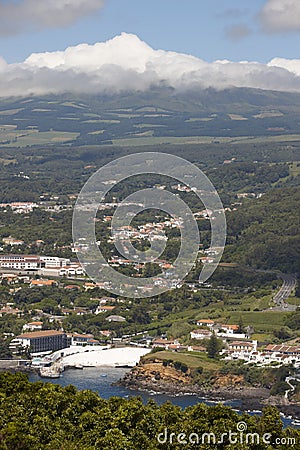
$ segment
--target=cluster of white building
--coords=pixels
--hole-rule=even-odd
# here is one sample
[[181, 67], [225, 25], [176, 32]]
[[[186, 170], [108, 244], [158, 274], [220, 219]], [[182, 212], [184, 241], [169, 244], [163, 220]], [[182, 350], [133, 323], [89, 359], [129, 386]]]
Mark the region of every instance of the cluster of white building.
[[61, 258], [53, 256], [26, 255], [14, 254], [7, 254], [5, 255], [0, 255], [0, 269], [27, 271], [34, 271], [41, 275], [54, 276], [76, 276], [85, 274], [79, 263], [72, 262], [67, 258]]
[[254, 363], [261, 366], [274, 364], [277, 365], [292, 365], [296, 367], [300, 367], [300, 346], [292, 346], [284, 344], [270, 344], [259, 352], [258, 348], [258, 344], [256, 340], [250, 340], [247, 334], [239, 332], [239, 325], [233, 325], [218, 324], [216, 321], [208, 319], [197, 320], [197, 324], [200, 328], [193, 330], [190, 334], [191, 338], [198, 340], [209, 339], [213, 334], [224, 341], [225, 347], [222, 352], [226, 360], [242, 360], [246, 363]]
[[167, 238], [163, 232], [164, 228], [181, 228], [183, 224], [182, 218], [171, 218], [161, 222], [156, 222], [148, 223], [141, 225], [136, 228], [130, 225], [124, 226], [117, 229], [114, 232], [113, 239], [112, 237], [111, 242], [115, 242], [117, 240], [142, 239], [146, 239], [150, 241], [158, 240], [162, 240], [167, 241]]
[[208, 319], [202, 319], [197, 321], [197, 325], [199, 328], [194, 330], [190, 332], [191, 339], [196, 339], [198, 340], [210, 338], [214, 333], [218, 337], [226, 339], [227, 338], [244, 339], [248, 339], [249, 337], [248, 335], [239, 331], [239, 326], [234, 324], [233, 325], [229, 324], [225, 324], [217, 323], [216, 321]]
[[247, 342], [236, 341], [228, 344], [228, 349], [223, 352], [228, 353], [225, 359], [233, 360], [238, 359], [243, 360], [247, 363], [254, 363], [261, 366], [266, 366], [274, 364], [277, 365], [292, 365], [298, 369], [300, 366], [300, 346], [291, 346], [283, 344], [275, 345], [277, 344], [270, 344], [261, 351], [257, 351], [257, 341]]
[[28, 213], [33, 211], [34, 209], [39, 207], [39, 205], [37, 203], [33, 202], [12, 202], [10, 203], [0, 203], [0, 208], [11, 208], [13, 212], [18, 213]]

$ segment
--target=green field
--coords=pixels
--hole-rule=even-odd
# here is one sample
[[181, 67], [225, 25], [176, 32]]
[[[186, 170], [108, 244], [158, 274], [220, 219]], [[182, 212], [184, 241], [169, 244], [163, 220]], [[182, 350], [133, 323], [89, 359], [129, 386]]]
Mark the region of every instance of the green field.
[[223, 137], [201, 136], [172, 137], [164, 137], [134, 138], [112, 139], [113, 145], [120, 146], [139, 146], [169, 144], [178, 145], [191, 144], [195, 144], [232, 143], [256, 143], [287, 142], [300, 141], [300, 134], [294, 134], [292, 135], [264, 136], [257, 137], [251, 136], [239, 137]]
[[66, 132], [56, 131], [43, 132], [39, 132], [35, 130], [15, 130], [8, 132], [0, 133], [0, 140], [10, 140], [10, 142], [0, 144], [4, 147], [23, 147], [35, 145], [52, 144], [60, 144], [68, 141], [72, 141], [76, 139], [79, 135], [79, 133]]
[[222, 363], [216, 360], [211, 359], [204, 353], [200, 353], [182, 352], [184, 353], [178, 352], [162, 351], [155, 353], [151, 353], [143, 357], [144, 361], [145, 360], [153, 358], [156, 358], [160, 360], [171, 360], [180, 362], [185, 364], [191, 368], [195, 368], [202, 367], [207, 370], [217, 370], [222, 367]]
[[12, 109], [4, 110], [0, 110], [0, 115], [3, 116], [7, 116], [14, 115], [23, 110], [23, 108], [20, 108], [16, 109]]
[[[272, 331], [284, 326], [284, 322], [287, 314], [279, 311], [255, 312], [251, 312], [243, 311], [242, 315], [244, 326], [253, 326], [256, 332]], [[241, 312], [236, 311], [230, 313], [230, 319], [229, 323], [238, 323], [239, 319], [241, 315]]]

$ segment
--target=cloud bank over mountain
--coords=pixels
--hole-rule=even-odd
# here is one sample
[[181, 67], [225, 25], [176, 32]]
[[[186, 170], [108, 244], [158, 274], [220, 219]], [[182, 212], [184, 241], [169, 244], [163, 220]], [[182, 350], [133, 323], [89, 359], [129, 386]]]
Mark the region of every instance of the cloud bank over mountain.
[[60, 51], [49, 53], [38, 53], [30, 55], [23, 63], [8, 64], [0, 57], [0, 96], [25, 96], [33, 94], [38, 95], [67, 92], [82, 93], [116, 93], [124, 91], [144, 91], [155, 86], [164, 86], [180, 90], [214, 88], [220, 90], [231, 87], [244, 87], [283, 91], [295, 91], [300, 92], [300, 60], [288, 60], [280, 58], [275, 58], [268, 64], [244, 61], [240, 62], [220, 61], [209, 63], [190, 55], [153, 49], [135, 35], [123, 33], [109, 41], [92, 45], [83, 44]]

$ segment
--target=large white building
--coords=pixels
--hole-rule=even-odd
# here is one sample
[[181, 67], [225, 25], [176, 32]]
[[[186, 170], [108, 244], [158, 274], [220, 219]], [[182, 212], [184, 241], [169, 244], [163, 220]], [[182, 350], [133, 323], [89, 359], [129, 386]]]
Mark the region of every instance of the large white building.
[[36, 270], [42, 268], [60, 268], [68, 266], [71, 264], [69, 259], [65, 258], [61, 258], [52, 256], [25, 255], [12, 254], [8, 254], [6, 255], [0, 255], [0, 268], [19, 270]]
[[69, 265], [70, 264], [70, 260], [65, 258], [61, 258], [52, 256], [40, 256], [40, 267], [51, 268], [58, 268]]
[[52, 330], [39, 330], [41, 331], [36, 331], [24, 333], [18, 336], [12, 340], [9, 346], [10, 349], [14, 354], [19, 348], [28, 349], [33, 353], [39, 353], [49, 351], [55, 351], [67, 347], [67, 336], [64, 332], [60, 331]]
[[20, 270], [37, 270], [40, 266], [40, 257], [35, 255], [16, 255], [10, 254], [12, 255], [0, 255], [0, 268]]

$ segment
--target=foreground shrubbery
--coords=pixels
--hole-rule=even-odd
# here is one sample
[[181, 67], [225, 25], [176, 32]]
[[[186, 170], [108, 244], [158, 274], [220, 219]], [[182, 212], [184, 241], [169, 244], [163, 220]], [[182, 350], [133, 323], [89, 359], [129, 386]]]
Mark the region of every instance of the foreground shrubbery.
[[[184, 411], [168, 402], [159, 407], [153, 400], [143, 405], [141, 398], [124, 399], [115, 397], [105, 401], [92, 391], [78, 391], [72, 386], [64, 387], [47, 383], [29, 383], [25, 375], [2, 373], [0, 377], [0, 450], [38, 450], [43, 449], [60, 450], [90, 450], [94, 449], [127, 450], [142, 450], [191, 448], [212, 449], [236, 449], [240, 450], [298, 448], [297, 445], [277, 445], [271, 446], [263, 443], [259, 445], [242, 443], [230, 444], [226, 438], [223, 444], [204, 444], [179, 444], [176, 439], [181, 432], [188, 436], [196, 432], [200, 437], [205, 433], [214, 433], [218, 440], [223, 433], [231, 431], [236, 432], [238, 424], [242, 421], [247, 424], [247, 433], [258, 433], [262, 436], [266, 433], [272, 433], [272, 440], [284, 438], [294, 438], [300, 442], [300, 431], [283, 428], [277, 408], [267, 408], [262, 417], [244, 415], [240, 416], [230, 408], [220, 405], [209, 407], [203, 404], [188, 408]], [[166, 428], [168, 435], [167, 443], [159, 443], [157, 437], [162, 432], [160, 439], [163, 442]], [[169, 435], [175, 433], [171, 445]]]

